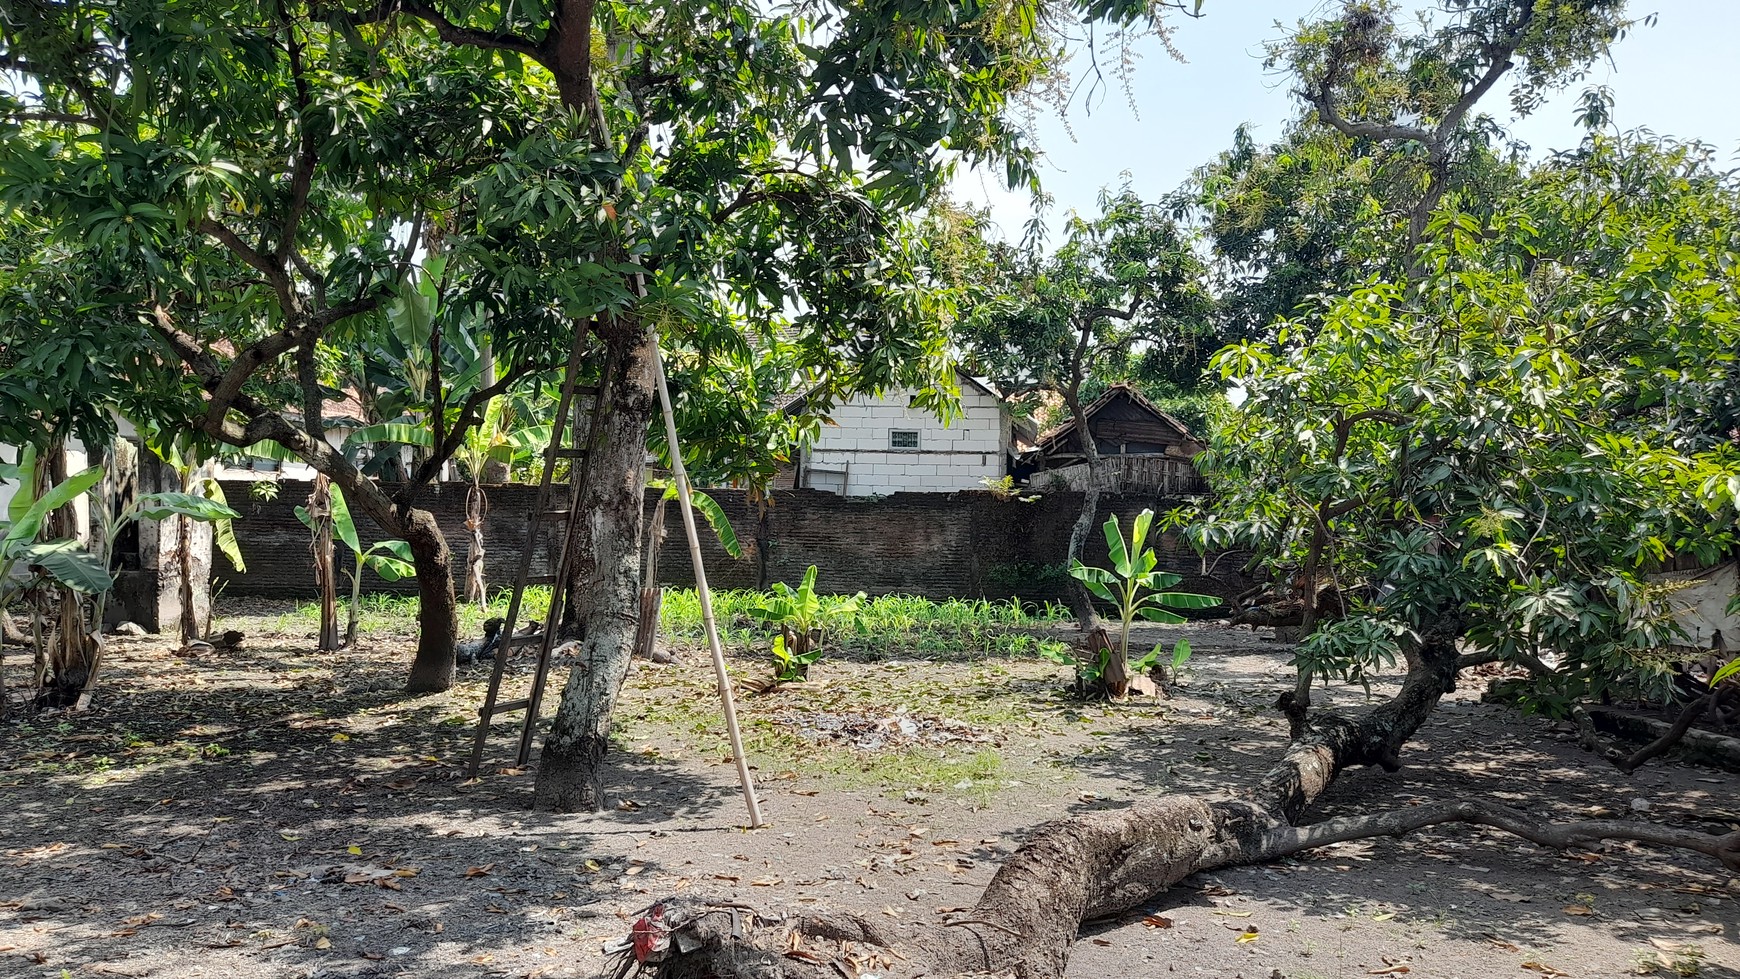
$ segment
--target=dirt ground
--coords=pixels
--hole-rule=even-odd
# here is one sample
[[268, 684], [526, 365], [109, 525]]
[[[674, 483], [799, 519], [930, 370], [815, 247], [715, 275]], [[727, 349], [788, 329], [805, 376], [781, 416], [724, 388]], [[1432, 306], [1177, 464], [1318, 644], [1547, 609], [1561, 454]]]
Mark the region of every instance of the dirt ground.
[[[1198, 626], [1154, 630], [1148, 642], [1188, 635], [1196, 651], [1174, 700], [1087, 708], [1063, 695], [1064, 668], [1042, 661], [823, 661], [810, 683], [743, 702], [768, 828], [751, 832], [727, 756], [705, 657], [690, 650], [679, 667], [638, 666], [627, 687], [607, 813], [558, 817], [529, 811], [532, 774], [514, 769], [508, 720], [496, 730], [483, 779], [462, 777], [485, 672], [475, 667], [446, 695], [400, 693], [411, 637], [382, 635], [359, 653], [315, 654], [312, 636], [280, 634], [288, 607], [232, 606], [218, 626], [249, 633], [243, 650], [187, 660], [158, 638], [116, 638], [96, 710], [78, 718], [50, 715], [0, 728], [0, 977], [548, 977], [597, 975], [634, 914], [658, 898], [697, 893], [789, 912], [826, 904], [911, 920], [970, 905], [1001, 859], [1042, 821], [1164, 792], [1223, 792], [1257, 777], [1280, 752], [1285, 730], [1268, 705], [1286, 678], [1286, 649], [1253, 633]], [[1655, 974], [1740, 979], [1740, 881], [1698, 856], [1614, 843], [1597, 852], [1553, 853], [1483, 829], [1461, 828], [1338, 846], [1282, 863], [1196, 876], [1138, 911], [1086, 928], [1071, 960], [1070, 977], [1193, 976], [1304, 979], [1382, 975], [1458, 979]], [[1553, 725], [1478, 701], [1479, 682], [1446, 701], [1407, 751], [1401, 772], [1355, 771], [1342, 779], [1314, 817], [1476, 795], [1563, 819], [1609, 811], [1714, 831], [1740, 823], [1740, 776], [1658, 761], [1629, 778], [1593, 759]], [[1338, 687], [1332, 700], [1357, 709], [1364, 691]], [[9, 652], [8, 686], [23, 677], [19, 653]], [[745, 657], [732, 668], [758, 676], [765, 667]]]

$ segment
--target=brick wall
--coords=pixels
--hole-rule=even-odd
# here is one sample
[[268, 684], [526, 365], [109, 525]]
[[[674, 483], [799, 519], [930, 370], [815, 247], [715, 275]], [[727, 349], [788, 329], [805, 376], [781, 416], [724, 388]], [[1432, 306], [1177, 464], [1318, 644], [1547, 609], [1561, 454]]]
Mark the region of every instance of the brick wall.
[[[830, 592], [908, 593], [934, 597], [1009, 597], [1042, 600], [1061, 597], [1060, 566], [1080, 503], [1080, 494], [1055, 492], [1030, 503], [999, 499], [987, 492], [899, 493], [877, 499], [855, 499], [815, 490], [776, 491], [763, 506], [751, 504], [744, 490], [713, 490], [742, 544], [744, 558], [731, 560], [703, 524], [704, 555], [711, 584], [718, 588], [758, 588], [774, 581], [796, 582], [810, 563], [819, 566], [819, 586]], [[312, 596], [307, 533], [292, 512], [308, 493], [307, 483], [284, 483], [276, 501], [251, 500], [246, 482], [225, 484], [226, 496], [244, 517], [234, 525], [250, 572], [240, 576], [220, 563], [213, 576], [225, 595]], [[535, 503], [536, 487], [514, 485], [489, 488], [491, 507], [486, 536], [486, 573], [492, 587], [511, 586], [526, 539], [526, 513]], [[1185, 589], [1231, 594], [1245, 586], [1233, 557], [1218, 562], [1219, 580], [1199, 580], [1200, 560], [1174, 538], [1155, 541], [1161, 567], [1186, 575]], [[419, 504], [431, 510], [447, 533], [456, 570], [462, 561], [465, 484], [449, 484], [426, 491]], [[668, 505], [666, 541], [658, 561], [663, 584], [692, 585], [692, 571], [675, 502]], [[1102, 497], [1100, 520], [1115, 511], [1126, 525], [1144, 506], [1163, 511], [1174, 503], [1147, 497]], [[533, 569], [545, 571], [555, 558], [556, 542], [543, 538], [534, 544]], [[365, 579], [365, 590], [415, 592], [414, 582], [383, 583], [370, 574]], [[1101, 534], [1090, 535], [1087, 562], [1104, 563], [1106, 548]], [[358, 530], [365, 544], [381, 536], [366, 518]], [[341, 568], [351, 559], [340, 545]], [[657, 496], [648, 492], [649, 515]]]

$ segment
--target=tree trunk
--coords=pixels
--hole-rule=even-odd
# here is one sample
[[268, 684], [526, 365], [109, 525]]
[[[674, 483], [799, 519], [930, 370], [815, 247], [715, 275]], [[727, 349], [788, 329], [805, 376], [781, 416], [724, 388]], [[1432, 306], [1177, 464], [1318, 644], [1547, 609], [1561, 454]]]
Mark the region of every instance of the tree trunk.
[[488, 510], [488, 501], [479, 479], [475, 477], [467, 495], [466, 509], [467, 515], [465, 526], [468, 532], [467, 549], [465, 561], [465, 600], [483, 606], [487, 604], [487, 587], [484, 564], [484, 524]]
[[568, 679], [541, 756], [534, 796], [536, 808], [560, 812], [597, 810], [602, 806], [601, 763], [607, 748], [610, 716], [630, 664], [637, 624], [641, 532], [645, 486], [646, 433], [657, 404], [654, 377], [655, 332], [631, 316], [599, 325], [606, 348], [607, 376], [602, 378], [599, 430], [590, 448], [588, 484], [575, 514], [577, 536], [569, 568], [563, 631], [581, 643], [578, 660]]
[[1347, 766], [1376, 764], [1392, 770], [1399, 765], [1399, 751], [1456, 681], [1458, 620], [1429, 629], [1420, 648], [1409, 651], [1409, 672], [1397, 697], [1354, 720], [1324, 713], [1303, 724], [1281, 759], [1252, 791], [1232, 800], [1173, 795], [1122, 810], [1073, 816], [1042, 826], [999, 870], [971, 912], [954, 920], [928, 924], [899, 924], [874, 918], [824, 913], [790, 920], [749, 918], [749, 928], [733, 908], [685, 904], [668, 911], [666, 920], [675, 933], [657, 973], [662, 977], [733, 977], [779, 979], [835, 976], [832, 962], [853, 942], [857, 956], [880, 955], [886, 963], [875, 971], [888, 976], [946, 975], [969, 972], [1043, 979], [1063, 976], [1071, 944], [1082, 922], [1135, 908], [1194, 873], [1231, 865], [1261, 862], [1340, 840], [1399, 833], [1436, 823], [1458, 821], [1496, 826], [1548, 846], [1562, 847], [1593, 838], [1620, 837], [1694, 849], [1740, 869], [1740, 830], [1721, 837], [1696, 832], [1605, 821], [1551, 827], [1512, 810], [1465, 801], [1296, 827], [1298, 818]]
[[401, 532], [411, 550], [419, 593], [419, 641], [406, 688], [410, 692], [438, 692], [447, 690], [453, 682], [458, 627], [456, 594], [450, 564], [450, 550], [432, 513], [411, 507], [404, 511]]
[[665, 538], [665, 519], [667, 499], [662, 496], [655, 506], [654, 513], [646, 534], [647, 541], [643, 565], [643, 584], [640, 597], [639, 617], [635, 643], [635, 655], [649, 660], [654, 658], [656, 647], [660, 612], [662, 604], [662, 590], [658, 584], [658, 558], [660, 548]]
[[[306, 505], [312, 526], [311, 554], [316, 585], [320, 603], [320, 621], [317, 649], [331, 651], [341, 648], [336, 609], [337, 589], [333, 536], [333, 518], [330, 493], [330, 480], [325, 474], [317, 474]], [[184, 534], [182, 544], [187, 542]]]
[[[1071, 411], [1078, 437], [1082, 445], [1087, 468], [1085, 489], [1082, 508], [1070, 534], [1066, 563], [1071, 564], [1079, 560], [1095, 520], [1100, 492], [1097, 476], [1100, 456], [1077, 391], [1073, 389], [1065, 392], [1065, 399]], [[1092, 596], [1082, 582], [1072, 577], [1070, 591], [1072, 608], [1080, 628], [1085, 634], [1101, 627]]]
[[[87, 632], [84, 597], [73, 589], [52, 584], [46, 591], [55, 598], [52, 613], [55, 624], [48, 646], [48, 657], [53, 673], [51, 702], [58, 706], [71, 706], [91, 676], [98, 650], [98, 639]], [[39, 456], [36, 493], [38, 498], [50, 488], [69, 478], [68, 461], [64, 445], [58, 438], [43, 455]], [[51, 512], [45, 519], [39, 532], [39, 540], [76, 539], [80, 536], [75, 501]]]

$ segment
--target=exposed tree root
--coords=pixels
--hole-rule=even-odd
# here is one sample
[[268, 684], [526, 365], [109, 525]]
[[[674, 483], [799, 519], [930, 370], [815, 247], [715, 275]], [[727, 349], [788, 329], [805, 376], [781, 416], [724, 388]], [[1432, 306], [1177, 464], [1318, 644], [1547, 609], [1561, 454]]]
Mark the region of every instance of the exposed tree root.
[[666, 909], [669, 939], [656, 973], [666, 979], [810, 979], [872, 972], [885, 977], [996, 975], [1038, 979], [1061, 977], [1080, 923], [1137, 907], [1195, 872], [1260, 862], [1341, 841], [1410, 832], [1428, 826], [1457, 822], [1495, 827], [1548, 847], [1563, 848], [1608, 839], [1632, 840], [1704, 853], [1740, 871], [1740, 830], [1721, 836], [1645, 824], [1606, 820], [1553, 824], [1502, 806], [1471, 801], [1415, 807], [1300, 826], [1293, 824], [1341, 770], [1352, 765], [1399, 766], [1398, 751], [1453, 683], [1458, 660], [1451, 627], [1410, 655], [1410, 672], [1398, 697], [1353, 720], [1326, 715], [1313, 717], [1253, 792], [1234, 799], [1172, 795], [1122, 810], [1079, 815], [1044, 825], [1003, 864], [972, 910], [953, 920], [909, 924], [844, 914], [758, 915], [741, 907], [686, 903]]

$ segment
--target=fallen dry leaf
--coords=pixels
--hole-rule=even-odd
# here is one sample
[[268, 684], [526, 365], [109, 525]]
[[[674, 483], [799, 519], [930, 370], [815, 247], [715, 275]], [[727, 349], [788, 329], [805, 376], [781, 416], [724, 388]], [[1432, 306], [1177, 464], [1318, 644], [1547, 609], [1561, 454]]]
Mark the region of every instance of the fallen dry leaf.
[[1564, 977], [1569, 976], [1569, 973], [1564, 972], [1538, 961], [1533, 960], [1522, 963], [1521, 968], [1527, 970], [1537, 971], [1546, 976], [1551, 977]]
[[1386, 968], [1368, 971], [1368, 975], [1390, 975], [1405, 974], [1411, 971], [1408, 965], [1402, 964], [1397, 964]]
[[1168, 929], [1173, 927], [1173, 920], [1167, 917], [1156, 915], [1150, 915], [1142, 918], [1142, 923], [1149, 928], [1160, 929]]
[[767, 876], [754, 879], [750, 882], [751, 886], [766, 887], [777, 886], [784, 882], [782, 878], [775, 876]]
[[1490, 943], [1501, 950], [1512, 952], [1520, 951], [1519, 946], [1491, 935], [1485, 936]]
[[1573, 904], [1562, 908], [1565, 914], [1576, 916], [1588, 916], [1593, 913], [1591, 908], [1585, 905]]
[[492, 872], [495, 865], [493, 862], [488, 864], [468, 867], [464, 875], [467, 878], [475, 878], [488, 875]]
[[1243, 944], [1255, 942], [1259, 939], [1259, 931], [1257, 927], [1253, 925], [1247, 927], [1236, 939], [1236, 943]]

